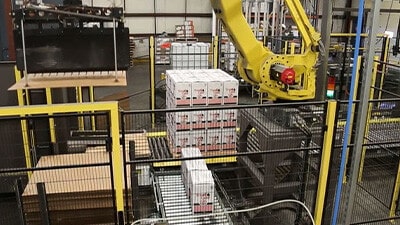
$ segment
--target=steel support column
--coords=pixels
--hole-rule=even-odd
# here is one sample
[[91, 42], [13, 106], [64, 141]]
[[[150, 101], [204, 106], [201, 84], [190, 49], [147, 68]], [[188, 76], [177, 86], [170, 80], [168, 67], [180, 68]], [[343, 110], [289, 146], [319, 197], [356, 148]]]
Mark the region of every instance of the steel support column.
[[326, 98], [327, 79], [328, 67], [329, 48], [330, 44], [330, 38], [332, 23], [332, 0], [325, 0], [322, 9], [321, 40], [324, 46], [325, 46], [325, 50], [324, 55], [321, 55], [320, 58], [322, 61], [317, 74], [316, 85], [316, 100], [325, 100]]
[[372, 10], [369, 14], [368, 19], [368, 29], [370, 32], [368, 35], [368, 43], [365, 45], [369, 47], [366, 53], [366, 60], [364, 64], [365, 66], [363, 71], [361, 92], [359, 105], [357, 115], [357, 121], [358, 123], [356, 127], [355, 138], [355, 142], [354, 149], [352, 152], [352, 162], [350, 167], [349, 180], [349, 187], [345, 193], [345, 199], [347, 199], [347, 210], [343, 210], [345, 211], [343, 219], [344, 219], [345, 225], [349, 225], [351, 222], [352, 215], [355, 198], [355, 194], [357, 187], [358, 176], [364, 140], [365, 129], [367, 120], [368, 112], [369, 101], [372, 78], [371, 78], [374, 65], [374, 50], [373, 46], [376, 41], [377, 32], [379, 24], [379, 15], [381, 0], [374, 0]]

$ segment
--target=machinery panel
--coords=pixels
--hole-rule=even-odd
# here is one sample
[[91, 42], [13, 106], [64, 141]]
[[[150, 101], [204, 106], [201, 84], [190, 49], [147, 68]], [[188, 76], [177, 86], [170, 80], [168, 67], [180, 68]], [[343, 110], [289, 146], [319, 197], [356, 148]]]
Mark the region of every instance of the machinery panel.
[[117, 70], [128, 70], [130, 63], [129, 36], [129, 29], [124, 27], [122, 20], [122, 16], [123, 12], [122, 8], [107, 8], [72, 6], [61, 6], [57, 7], [45, 5], [36, 5], [28, 4], [24, 8], [13, 11], [14, 23], [14, 43], [15, 41], [17, 67], [20, 71], [24, 69], [24, 53], [26, 58], [27, 73], [62, 72], [85, 71], [106, 71], [115, 70], [114, 49], [114, 35], [113, 22], [115, 22], [115, 35], [117, 58]]
[[[71, 28], [69, 29], [60, 29], [44, 31], [39, 32], [35, 29], [25, 32], [26, 57], [27, 63], [27, 69], [28, 73], [48, 72], [96, 71], [109, 70], [114, 70], [113, 28], [105, 28], [99, 29], [87, 28], [83, 29], [79, 28]], [[129, 52], [129, 31], [126, 27], [122, 29], [117, 29], [117, 58], [118, 70], [125, 70], [129, 68], [130, 61]], [[21, 31], [17, 30], [14, 32], [17, 61], [17, 67], [20, 71], [24, 69], [23, 57], [22, 36]]]

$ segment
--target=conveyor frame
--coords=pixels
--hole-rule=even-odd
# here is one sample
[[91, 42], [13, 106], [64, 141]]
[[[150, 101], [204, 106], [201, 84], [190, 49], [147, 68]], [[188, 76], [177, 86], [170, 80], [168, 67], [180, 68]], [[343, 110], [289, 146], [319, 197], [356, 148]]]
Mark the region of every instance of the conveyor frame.
[[[232, 221], [228, 215], [211, 217], [198, 218], [194, 218], [189, 221], [186, 219], [179, 219], [180, 216], [187, 216], [194, 215], [192, 212], [189, 199], [185, 191], [184, 185], [179, 171], [169, 173], [155, 173], [153, 185], [154, 184], [159, 208], [161, 216], [167, 220], [169, 224], [192, 224], [190, 225], [200, 224], [233, 225]], [[214, 212], [221, 212], [225, 210], [218, 195], [215, 190], [214, 205]]]

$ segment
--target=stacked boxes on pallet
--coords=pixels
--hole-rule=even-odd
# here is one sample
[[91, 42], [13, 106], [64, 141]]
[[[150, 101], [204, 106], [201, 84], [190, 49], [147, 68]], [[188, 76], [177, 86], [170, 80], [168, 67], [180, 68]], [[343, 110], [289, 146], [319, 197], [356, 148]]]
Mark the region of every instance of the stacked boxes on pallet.
[[[195, 213], [213, 212], [213, 208], [214, 194], [215, 187], [212, 175], [210, 170], [208, 170], [206, 163], [204, 159], [196, 159], [194, 160], [183, 160], [181, 165], [182, 175], [182, 180], [183, 180], [186, 192], [190, 200], [192, 212]], [[182, 158], [201, 157], [200, 149], [196, 148], [182, 148]]]
[[[211, 107], [221, 105], [237, 105], [238, 101], [238, 81], [234, 78], [221, 70], [215, 69], [209, 69], [207, 70], [167, 70], [167, 94], [166, 100], [168, 109], [183, 108], [191, 108], [189, 110], [167, 113], [167, 132], [171, 153], [175, 156], [179, 156], [182, 148], [191, 147], [199, 148], [203, 152], [231, 150], [235, 150], [236, 142], [236, 133], [237, 109], [213, 109], [207, 110], [207, 107]], [[201, 109], [196, 110], [199, 106]]]
[[232, 42], [228, 39], [224, 39], [222, 40], [221, 41], [221, 49], [222, 61], [221, 65], [225, 71], [235, 71], [236, 69], [236, 64], [238, 55], [235, 47]]
[[185, 43], [179, 42], [173, 42], [171, 45], [171, 61], [172, 69], [176, 70], [179, 69], [209, 69], [209, 55], [210, 43], [199, 42], [189, 43], [183, 42]]
[[179, 38], [193, 38], [194, 36], [194, 26], [193, 21], [189, 20], [186, 21], [185, 20], [183, 25], [176, 25], [175, 27], [176, 37]]
[[156, 41], [155, 48], [156, 46], [155, 55], [155, 64], [170, 64], [170, 57], [171, 43], [173, 42], [173, 38], [162, 37], [158, 37], [154, 40]]

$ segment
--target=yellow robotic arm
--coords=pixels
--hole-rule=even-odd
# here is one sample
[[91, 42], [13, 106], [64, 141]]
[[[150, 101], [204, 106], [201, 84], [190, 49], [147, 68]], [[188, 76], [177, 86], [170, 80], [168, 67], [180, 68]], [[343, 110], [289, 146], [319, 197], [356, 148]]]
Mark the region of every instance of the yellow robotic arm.
[[243, 15], [241, 0], [210, 0], [213, 8], [217, 17], [222, 23], [231, 40], [239, 52], [238, 69], [240, 75], [246, 82], [259, 87], [259, 92], [268, 94], [267, 98], [274, 101], [278, 99], [296, 101], [313, 99], [315, 96], [315, 89], [316, 65], [318, 57], [318, 47], [321, 35], [317, 33], [309, 21], [305, 12], [299, 0], [284, 0], [287, 6], [303, 40], [304, 50], [302, 54], [275, 54], [269, 49], [263, 46], [261, 42], [257, 40]]

